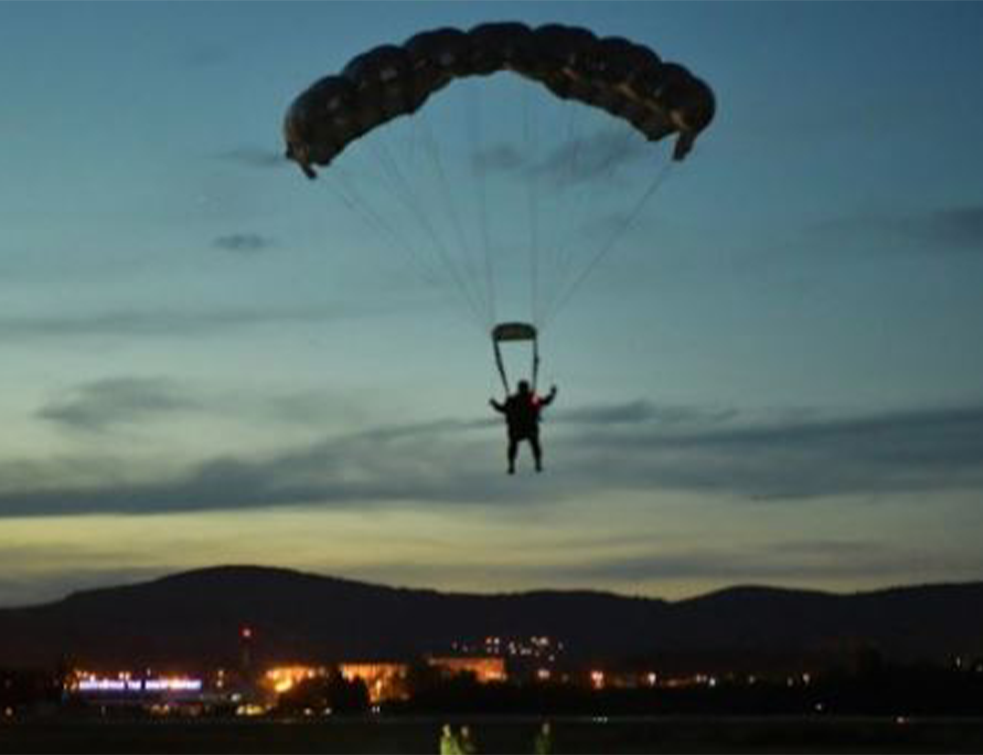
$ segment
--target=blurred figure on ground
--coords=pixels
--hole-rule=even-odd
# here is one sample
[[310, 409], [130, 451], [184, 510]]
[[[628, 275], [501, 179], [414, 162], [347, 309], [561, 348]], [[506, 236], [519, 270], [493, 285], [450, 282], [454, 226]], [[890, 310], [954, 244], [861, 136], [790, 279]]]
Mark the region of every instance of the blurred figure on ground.
[[475, 755], [477, 752], [477, 747], [469, 726], [465, 725], [460, 728], [458, 743], [460, 755]]
[[537, 733], [534, 739], [534, 748], [533, 750], [536, 755], [550, 755], [553, 751], [553, 743], [551, 725], [549, 721], [544, 721]]
[[453, 732], [450, 724], [444, 724], [441, 734], [439, 747], [440, 755], [461, 755], [461, 749], [457, 737]]

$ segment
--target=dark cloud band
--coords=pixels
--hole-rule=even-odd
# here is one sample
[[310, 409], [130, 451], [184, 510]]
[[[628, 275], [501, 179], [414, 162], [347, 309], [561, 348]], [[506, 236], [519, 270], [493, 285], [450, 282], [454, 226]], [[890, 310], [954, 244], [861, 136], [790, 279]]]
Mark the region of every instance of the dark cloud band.
[[619, 407], [587, 408], [558, 415], [545, 426], [547, 458], [560, 460], [549, 474], [516, 481], [500, 473], [503, 440], [494, 422], [484, 419], [373, 428], [260, 459], [229, 457], [206, 461], [180, 476], [149, 482], [100, 484], [79, 471], [85, 464], [53, 466], [41, 489], [27, 483], [32, 477], [10, 471], [0, 478], [22, 481], [0, 490], [0, 516], [106, 513], [129, 514], [312, 505], [338, 509], [411, 506], [417, 508], [463, 505], [527, 506], [624, 491], [678, 490], [736, 497], [793, 501], [822, 496], [954, 490], [983, 490], [983, 407], [917, 410], [857, 418], [752, 420], [738, 414], [692, 410], [658, 410], [641, 401]]

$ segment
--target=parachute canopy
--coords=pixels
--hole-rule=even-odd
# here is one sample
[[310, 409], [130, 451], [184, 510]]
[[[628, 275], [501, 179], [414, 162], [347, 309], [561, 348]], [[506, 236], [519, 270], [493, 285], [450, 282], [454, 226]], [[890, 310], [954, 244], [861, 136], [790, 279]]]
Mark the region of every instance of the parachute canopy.
[[436, 92], [455, 79], [509, 70], [539, 83], [559, 98], [573, 99], [602, 109], [630, 124], [652, 142], [677, 134], [673, 157], [679, 161], [687, 155], [699, 133], [709, 125], [715, 112], [715, 98], [708, 85], [679, 64], [662, 61], [652, 49], [617, 36], [600, 38], [587, 29], [553, 24], [531, 28], [519, 22], [481, 24], [467, 31], [445, 28], [419, 33], [400, 45], [380, 45], [352, 59], [339, 74], [323, 77], [294, 100], [285, 117], [284, 130], [288, 157], [298, 163], [308, 177], [315, 177], [314, 165], [326, 166], [354, 140], [391, 119], [415, 112]]

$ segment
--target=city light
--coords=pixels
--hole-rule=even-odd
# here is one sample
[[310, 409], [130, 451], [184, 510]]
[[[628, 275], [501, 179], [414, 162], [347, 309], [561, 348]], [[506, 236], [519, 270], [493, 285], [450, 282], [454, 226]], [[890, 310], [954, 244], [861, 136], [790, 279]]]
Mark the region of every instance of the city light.
[[287, 692], [303, 680], [326, 676], [328, 672], [327, 667], [314, 667], [299, 665], [275, 667], [268, 670], [265, 675], [267, 686], [271, 687], [276, 693], [281, 694]]
[[340, 665], [339, 669], [343, 678], [348, 681], [359, 679], [366, 685], [371, 703], [402, 699], [406, 699], [409, 695], [406, 682], [409, 671], [408, 665], [403, 663], [379, 663], [344, 663]]
[[460, 674], [473, 674], [479, 683], [504, 682], [507, 678], [505, 659], [501, 657], [432, 657], [427, 659], [428, 664], [436, 667], [449, 676], [454, 676]]
[[202, 680], [182, 677], [143, 679], [134, 679], [128, 674], [121, 674], [119, 678], [100, 678], [89, 676], [78, 681], [75, 687], [79, 692], [122, 692], [131, 693], [154, 692], [181, 692], [200, 691], [202, 687]]

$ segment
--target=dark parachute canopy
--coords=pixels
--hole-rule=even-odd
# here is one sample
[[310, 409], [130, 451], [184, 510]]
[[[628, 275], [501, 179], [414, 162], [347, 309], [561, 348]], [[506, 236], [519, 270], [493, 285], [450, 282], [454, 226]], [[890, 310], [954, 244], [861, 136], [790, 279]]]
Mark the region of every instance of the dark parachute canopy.
[[322, 78], [300, 95], [289, 108], [283, 125], [288, 157], [298, 163], [308, 177], [315, 177], [314, 165], [327, 166], [347, 145], [383, 123], [418, 110], [432, 94], [457, 78], [488, 75], [505, 69], [540, 83], [559, 98], [576, 100], [602, 109], [626, 121], [652, 142], [677, 134], [673, 157], [679, 161], [687, 155], [699, 133], [711, 123], [716, 105], [710, 87], [679, 64], [662, 61], [652, 49], [619, 37], [599, 38], [588, 29], [552, 24], [531, 28], [519, 22], [481, 24], [467, 31], [445, 28], [419, 33], [400, 45], [382, 45], [352, 59], [339, 74]]

